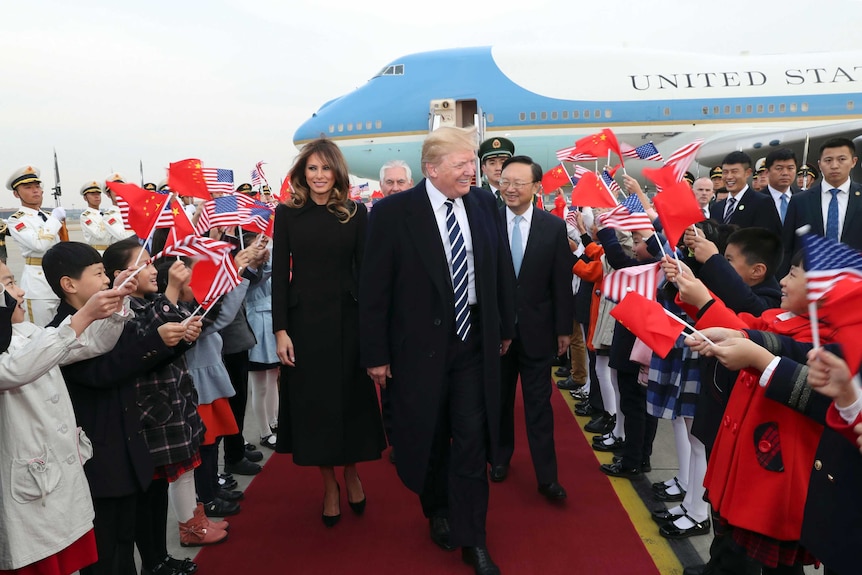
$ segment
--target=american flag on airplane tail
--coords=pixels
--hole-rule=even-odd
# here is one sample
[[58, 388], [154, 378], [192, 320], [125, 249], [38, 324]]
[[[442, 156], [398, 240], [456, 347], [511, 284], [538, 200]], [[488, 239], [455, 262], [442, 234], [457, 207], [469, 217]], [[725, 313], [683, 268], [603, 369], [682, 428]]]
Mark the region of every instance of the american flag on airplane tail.
[[256, 201], [243, 194], [231, 194], [207, 200], [204, 204], [200, 217], [197, 223], [196, 229], [200, 235], [217, 226], [231, 226], [242, 225], [244, 216], [252, 207]]
[[604, 297], [615, 302], [620, 302], [627, 292], [634, 291], [652, 301], [656, 300], [656, 289], [663, 275], [660, 261], [649, 264], [622, 268], [614, 271], [605, 276], [602, 287]]
[[808, 291], [808, 298], [810, 302], [817, 301], [825, 295], [840, 281], [847, 279], [857, 282], [862, 282], [862, 254], [844, 244], [808, 232], [802, 238], [806, 256], [806, 275]]
[[696, 139], [672, 153], [665, 163], [665, 165], [673, 166], [674, 174], [676, 175], [677, 181], [681, 181], [704, 141], [703, 139]]
[[201, 168], [207, 188], [210, 194], [219, 193], [233, 193], [234, 189], [234, 179], [233, 170], [214, 168]]
[[206, 259], [216, 263], [220, 263], [225, 253], [229, 254], [235, 248], [232, 244], [214, 239], [204, 236], [187, 236], [176, 243], [167, 247], [152, 258], [155, 260], [164, 257], [188, 257], [198, 259]]
[[595, 155], [576, 152], [576, 146], [572, 146], [557, 151], [556, 156], [559, 161], [579, 162], [594, 161], [598, 159]]
[[662, 156], [652, 141], [637, 147], [633, 147], [620, 141], [620, 146], [623, 157], [651, 161], [664, 161]]
[[637, 195], [632, 194], [614, 209], [599, 216], [598, 220], [606, 227], [623, 230], [632, 231], [648, 229], [653, 227], [652, 222], [646, 213]]

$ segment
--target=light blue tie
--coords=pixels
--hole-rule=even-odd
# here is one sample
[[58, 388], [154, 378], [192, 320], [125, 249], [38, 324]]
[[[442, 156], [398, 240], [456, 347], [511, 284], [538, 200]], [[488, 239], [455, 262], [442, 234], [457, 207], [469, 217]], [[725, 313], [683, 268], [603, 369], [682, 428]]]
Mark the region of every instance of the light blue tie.
[[461, 341], [466, 341], [470, 328], [470, 314], [468, 302], [468, 273], [466, 249], [461, 229], [453, 212], [454, 200], [446, 200], [446, 221], [450, 244], [452, 268], [451, 270], [455, 303], [455, 322], [456, 332]]
[[520, 227], [520, 222], [524, 220], [524, 216], [516, 215], [513, 221], [513, 227], [511, 243], [511, 248], [513, 264], [516, 276], [516, 278], [519, 274], [523, 259], [523, 255], [524, 251], [522, 235]]
[[841, 190], [833, 188], [829, 190], [832, 196], [829, 203], [827, 212], [826, 237], [835, 241], [839, 241], [839, 215], [837, 195]]
[[784, 223], [787, 211], [788, 203], [786, 194], [782, 194], [780, 198], [780, 216], [782, 224]]

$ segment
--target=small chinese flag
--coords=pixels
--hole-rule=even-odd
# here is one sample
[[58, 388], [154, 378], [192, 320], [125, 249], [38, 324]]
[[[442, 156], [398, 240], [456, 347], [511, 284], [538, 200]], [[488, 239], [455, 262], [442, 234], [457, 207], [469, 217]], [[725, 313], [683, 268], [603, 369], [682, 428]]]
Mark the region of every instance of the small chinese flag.
[[652, 301], [634, 291], [627, 293], [620, 303], [610, 311], [611, 316], [618, 320], [622, 325], [640, 339], [660, 357], [665, 358], [673, 347], [677, 339], [684, 329], [683, 325], [668, 317], [660, 303]]
[[129, 204], [129, 211], [127, 224], [136, 234], [140, 238], [148, 238], [156, 223], [169, 196], [145, 190], [135, 184], [108, 181], [105, 185]]
[[546, 193], [550, 193], [560, 187], [572, 183], [567, 173], [563, 168], [564, 167], [558, 165], [544, 174], [542, 178], [542, 188]]
[[692, 225], [705, 220], [704, 215], [700, 208], [690, 187], [686, 182], [677, 182], [664, 189], [653, 198], [653, 203], [660, 220], [667, 239], [671, 246], [676, 246], [686, 229]]
[[204, 178], [201, 161], [197, 159], [187, 159], [169, 164], [168, 183], [170, 189], [182, 196], [190, 196], [208, 200], [212, 199]]
[[581, 177], [574, 189], [572, 193], [571, 204], [579, 206], [585, 206], [594, 208], [607, 207], [611, 208], [616, 207], [617, 203], [616, 199], [609, 190], [605, 183], [593, 172], [586, 172]]
[[615, 153], [622, 161], [622, 156], [619, 143], [614, 133], [609, 129], [603, 129], [601, 132], [582, 138], [576, 142], [575, 147], [578, 153], [588, 154], [600, 157], [605, 156], [609, 150]]

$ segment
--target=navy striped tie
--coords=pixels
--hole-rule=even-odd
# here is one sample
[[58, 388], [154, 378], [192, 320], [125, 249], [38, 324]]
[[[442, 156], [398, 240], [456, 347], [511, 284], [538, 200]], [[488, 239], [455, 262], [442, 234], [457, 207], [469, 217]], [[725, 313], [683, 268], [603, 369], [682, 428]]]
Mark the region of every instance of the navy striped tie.
[[470, 328], [470, 314], [468, 302], [468, 274], [466, 249], [461, 229], [453, 211], [454, 201], [450, 199], [445, 201], [446, 207], [446, 220], [451, 252], [451, 271], [455, 302], [455, 322], [456, 332], [461, 341], [466, 341]]

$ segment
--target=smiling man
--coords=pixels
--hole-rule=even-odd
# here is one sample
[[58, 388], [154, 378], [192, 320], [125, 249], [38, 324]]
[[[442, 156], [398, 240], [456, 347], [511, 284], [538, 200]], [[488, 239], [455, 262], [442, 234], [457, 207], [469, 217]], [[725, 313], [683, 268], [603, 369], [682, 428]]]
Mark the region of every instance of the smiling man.
[[395, 466], [404, 484], [418, 495], [429, 524], [432, 542], [448, 551], [462, 546], [462, 558], [480, 575], [495, 575], [500, 572], [487, 551], [485, 526], [489, 493], [487, 466], [488, 443], [497, 441], [500, 423], [500, 355], [508, 350], [514, 330], [514, 274], [506, 246], [506, 232], [491, 194], [470, 185], [476, 173], [476, 131], [445, 127], [432, 132], [423, 143], [421, 162], [424, 179], [411, 189], [382, 199], [371, 212], [364, 259], [360, 275], [360, 359], [377, 385], [389, 387], [392, 404], [393, 446], [397, 454]]
[[781, 236], [782, 226], [778, 213], [770, 198], [751, 189], [747, 181], [752, 176], [751, 158], [742, 151], [734, 151], [727, 155], [722, 162], [722, 175], [728, 195], [726, 199], [714, 203], [710, 209], [710, 217], [719, 222], [737, 225], [741, 228], [760, 227], [770, 230]]

